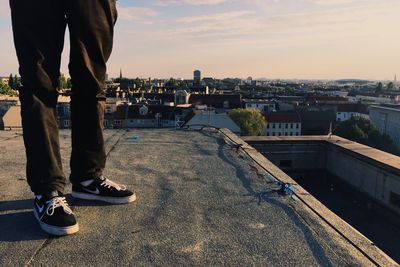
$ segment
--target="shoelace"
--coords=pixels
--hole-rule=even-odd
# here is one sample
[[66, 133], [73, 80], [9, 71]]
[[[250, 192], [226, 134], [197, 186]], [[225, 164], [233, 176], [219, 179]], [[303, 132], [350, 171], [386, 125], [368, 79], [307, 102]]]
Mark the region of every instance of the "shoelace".
[[54, 210], [59, 207], [62, 207], [65, 213], [66, 212], [67, 214], [71, 214], [73, 213], [66, 200], [65, 197], [56, 197], [46, 202], [49, 203], [51, 203], [50, 204], [47, 209], [46, 213], [50, 216], [51, 216], [54, 214]]
[[104, 186], [108, 188], [114, 188], [119, 191], [121, 191], [122, 189], [122, 191], [126, 190], [126, 186], [125, 185], [121, 185], [117, 184], [117, 183], [105, 178], [101, 178], [103, 179], [103, 182], [99, 185]]

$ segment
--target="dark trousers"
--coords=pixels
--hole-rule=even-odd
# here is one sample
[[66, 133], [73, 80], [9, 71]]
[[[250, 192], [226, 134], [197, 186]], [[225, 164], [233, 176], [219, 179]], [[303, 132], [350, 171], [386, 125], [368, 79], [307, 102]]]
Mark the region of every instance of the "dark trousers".
[[57, 90], [60, 73], [61, 54], [63, 49], [65, 31], [68, 24], [71, 46], [69, 68], [72, 84], [71, 109], [72, 139], [72, 150], [70, 163], [71, 171], [70, 179], [73, 184], [102, 174], [106, 161], [103, 134], [103, 126], [105, 102], [105, 90], [106, 63], [112, 51], [113, 35], [113, 30], [117, 15], [115, 0], [10, 0], [15, 47], [20, 66], [19, 70], [23, 86], [20, 90], [21, 112], [24, 139], [27, 161], [27, 180], [34, 194], [41, 194], [55, 190], [63, 192], [66, 183], [66, 179], [62, 167], [59, 142], [58, 123], [56, 108], [58, 96]]

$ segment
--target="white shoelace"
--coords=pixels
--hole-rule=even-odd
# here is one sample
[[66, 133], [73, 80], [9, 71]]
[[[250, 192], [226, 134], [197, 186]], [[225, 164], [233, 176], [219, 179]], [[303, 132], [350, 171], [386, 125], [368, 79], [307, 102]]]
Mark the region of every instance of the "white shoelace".
[[125, 185], [121, 185], [117, 184], [117, 183], [105, 178], [103, 178], [104, 180], [101, 184], [101, 186], [104, 186], [108, 188], [114, 188], [119, 191], [123, 190], [122, 191], [126, 190], [126, 186]]
[[62, 207], [65, 213], [66, 212], [67, 214], [71, 214], [73, 213], [66, 200], [65, 197], [55, 197], [50, 200], [46, 202], [50, 204], [47, 209], [46, 213], [50, 216], [51, 216], [54, 214], [54, 210], [59, 207]]

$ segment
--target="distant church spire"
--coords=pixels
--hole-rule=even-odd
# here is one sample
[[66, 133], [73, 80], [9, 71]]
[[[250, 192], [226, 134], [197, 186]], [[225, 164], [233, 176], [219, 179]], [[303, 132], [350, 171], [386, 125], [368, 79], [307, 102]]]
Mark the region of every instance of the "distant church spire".
[[397, 83], [397, 74], [395, 74], [394, 81], [394, 83]]
[[120, 69], [120, 79], [122, 79], [123, 78], [122, 73], [122, 69]]

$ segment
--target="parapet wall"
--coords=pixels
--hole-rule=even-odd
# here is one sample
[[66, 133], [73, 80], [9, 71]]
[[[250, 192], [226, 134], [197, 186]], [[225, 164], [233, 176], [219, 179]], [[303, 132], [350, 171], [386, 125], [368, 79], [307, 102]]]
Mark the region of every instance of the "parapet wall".
[[325, 136], [315, 136], [311, 137], [304, 136], [300, 137], [248, 137], [243, 139], [255, 148], [281, 169], [288, 172], [304, 172], [324, 170], [328, 171], [355, 188], [359, 191], [366, 194], [379, 203], [400, 215], [400, 157], [395, 156], [339, 137], [333, 136], [329, 138]]

